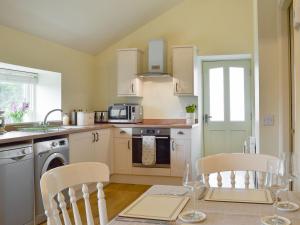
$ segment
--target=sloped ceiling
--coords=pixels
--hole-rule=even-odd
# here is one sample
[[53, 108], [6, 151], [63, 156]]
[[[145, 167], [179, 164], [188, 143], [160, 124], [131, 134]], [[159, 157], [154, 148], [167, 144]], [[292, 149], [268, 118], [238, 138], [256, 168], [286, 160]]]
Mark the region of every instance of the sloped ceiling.
[[184, 0], [23, 0], [0, 0], [0, 24], [6, 26], [61, 44], [78, 50], [93, 54], [98, 53], [106, 47], [115, 42], [149, 21]]

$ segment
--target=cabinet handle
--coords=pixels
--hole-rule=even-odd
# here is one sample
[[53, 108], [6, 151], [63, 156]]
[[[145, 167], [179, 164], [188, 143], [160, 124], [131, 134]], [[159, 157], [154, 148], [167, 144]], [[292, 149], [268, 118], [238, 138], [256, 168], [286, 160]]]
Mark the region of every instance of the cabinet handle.
[[126, 133], [123, 129], [122, 131], [121, 129], [120, 134], [125, 134]]
[[184, 135], [184, 132], [182, 131], [178, 131], [177, 134], [180, 135]]
[[175, 151], [175, 146], [174, 139], [171, 140], [171, 145], [172, 151]]
[[91, 142], [95, 142], [96, 141], [96, 137], [95, 133], [92, 133], [93, 137], [93, 141]]
[[134, 84], [132, 82], [131, 87], [132, 93], [134, 93]]
[[178, 93], [178, 82], [176, 82], [175, 88], [175, 92]]
[[97, 131], [96, 134], [96, 138], [97, 136], [96, 141], [97, 143], [99, 140], [99, 135]]
[[130, 140], [128, 140], [128, 150], [130, 150]]

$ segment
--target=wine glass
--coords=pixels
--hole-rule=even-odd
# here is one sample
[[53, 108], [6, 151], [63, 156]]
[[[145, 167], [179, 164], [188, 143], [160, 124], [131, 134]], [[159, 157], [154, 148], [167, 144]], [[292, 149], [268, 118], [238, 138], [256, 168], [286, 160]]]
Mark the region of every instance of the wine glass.
[[265, 218], [267, 224], [274, 225], [282, 224], [286, 224], [287, 218], [282, 217], [278, 215], [277, 214], [277, 209], [279, 197], [278, 197], [280, 192], [289, 190], [288, 189], [288, 181], [287, 176], [283, 176], [284, 173], [285, 175], [285, 166], [284, 168], [285, 161], [282, 159], [278, 160], [268, 160], [267, 163], [267, 171], [265, 185], [275, 196], [275, 200], [273, 205], [274, 209], [274, 211], [273, 216], [269, 216]]
[[188, 162], [186, 166], [184, 173], [183, 180], [183, 186], [187, 188], [190, 192], [191, 193], [192, 207], [192, 211], [181, 213], [180, 217], [183, 221], [190, 222], [196, 222], [205, 219], [206, 215], [203, 213], [199, 211], [197, 211], [197, 191], [201, 189], [204, 185], [201, 174], [197, 175], [193, 171]]

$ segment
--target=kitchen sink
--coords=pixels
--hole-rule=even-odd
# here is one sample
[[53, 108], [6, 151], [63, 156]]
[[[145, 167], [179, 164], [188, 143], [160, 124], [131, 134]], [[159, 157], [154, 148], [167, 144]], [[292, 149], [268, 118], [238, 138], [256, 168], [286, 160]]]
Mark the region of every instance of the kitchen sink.
[[46, 133], [53, 132], [57, 132], [67, 130], [68, 128], [61, 126], [53, 126], [49, 125], [47, 126], [39, 125], [35, 125], [37, 126], [28, 127], [24, 127], [16, 129], [19, 131], [28, 132], [42, 132]]

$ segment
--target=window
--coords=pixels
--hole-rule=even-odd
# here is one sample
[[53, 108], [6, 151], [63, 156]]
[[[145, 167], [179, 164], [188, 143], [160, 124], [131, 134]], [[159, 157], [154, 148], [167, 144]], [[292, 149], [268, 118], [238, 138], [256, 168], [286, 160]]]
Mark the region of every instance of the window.
[[34, 120], [34, 100], [35, 88], [37, 81], [37, 74], [18, 71], [16, 70], [4, 69], [0, 69], [0, 110], [5, 111], [6, 117], [6, 122], [10, 123], [29, 122]]
[[[6, 123], [14, 123], [29, 122], [42, 121], [47, 112], [56, 108], [61, 108], [61, 74], [59, 73], [41, 70], [8, 64], [0, 63], [0, 111], [5, 111]], [[49, 117], [50, 120], [61, 120], [61, 114], [56, 113]]]
[[224, 121], [224, 70], [221, 66], [221, 68], [214, 68], [209, 70], [209, 87], [210, 93], [209, 91], [210, 99], [209, 105], [210, 109], [210, 114], [211, 118], [210, 121]]
[[245, 73], [244, 68], [234, 67], [230, 67], [229, 70], [230, 90], [230, 121], [245, 121], [245, 94], [244, 75]]

